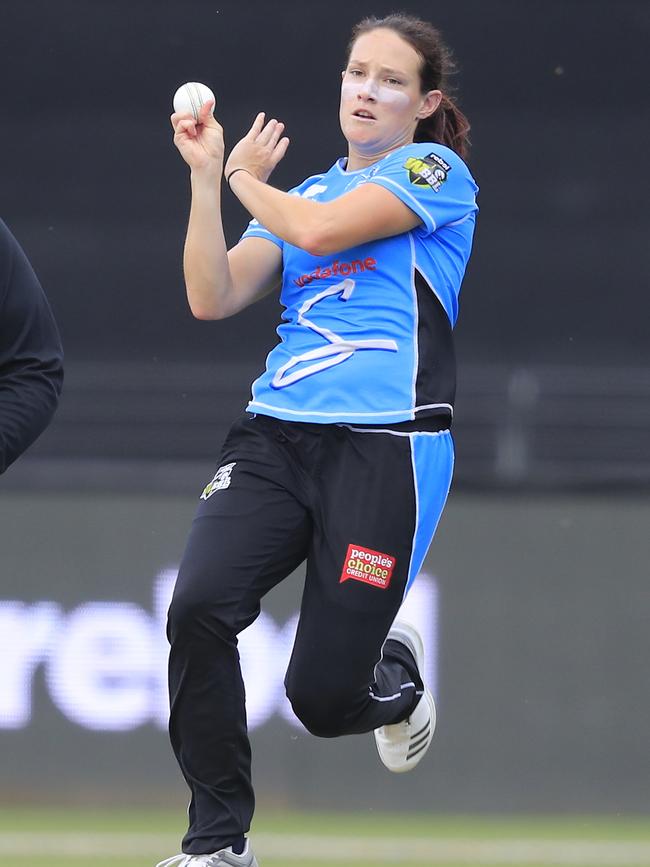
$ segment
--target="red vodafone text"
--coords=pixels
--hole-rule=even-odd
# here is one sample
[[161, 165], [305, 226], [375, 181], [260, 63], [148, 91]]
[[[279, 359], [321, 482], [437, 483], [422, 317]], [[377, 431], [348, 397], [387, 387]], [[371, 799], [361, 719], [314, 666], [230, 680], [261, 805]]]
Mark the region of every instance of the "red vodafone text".
[[341, 576], [340, 584], [350, 580], [356, 580], [383, 589], [387, 589], [391, 580], [396, 560], [393, 556], [357, 545], [349, 544]]
[[315, 270], [308, 274], [304, 274], [300, 276], [293, 281], [297, 286], [302, 287], [316, 280], [326, 278], [332, 276], [347, 276], [368, 270], [372, 271], [376, 270], [377, 262], [373, 257], [368, 257], [363, 260], [359, 259], [348, 262], [340, 262], [336, 260], [324, 267], [318, 266]]

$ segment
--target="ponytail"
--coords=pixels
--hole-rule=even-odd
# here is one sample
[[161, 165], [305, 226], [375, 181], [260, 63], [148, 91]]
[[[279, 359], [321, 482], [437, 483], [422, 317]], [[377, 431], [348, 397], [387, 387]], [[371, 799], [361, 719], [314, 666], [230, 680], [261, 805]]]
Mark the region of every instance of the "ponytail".
[[465, 161], [469, 152], [470, 143], [469, 136], [470, 124], [467, 118], [450, 97], [443, 95], [440, 105], [432, 115], [420, 121], [416, 129], [414, 141], [419, 142], [433, 141], [445, 145], [456, 152]]

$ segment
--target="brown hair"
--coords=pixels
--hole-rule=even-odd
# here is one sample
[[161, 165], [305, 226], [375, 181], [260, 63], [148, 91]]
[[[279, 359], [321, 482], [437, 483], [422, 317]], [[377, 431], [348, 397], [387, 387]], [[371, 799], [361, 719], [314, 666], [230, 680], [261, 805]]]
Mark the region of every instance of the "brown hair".
[[452, 99], [449, 92], [450, 85], [448, 79], [456, 70], [450, 49], [445, 44], [439, 31], [431, 24], [415, 17], [400, 13], [393, 13], [383, 18], [367, 17], [354, 26], [347, 52], [348, 61], [355, 41], [362, 35], [380, 28], [392, 30], [413, 47], [421, 59], [420, 80], [422, 93], [437, 89], [444, 91], [441, 104], [432, 115], [420, 121], [416, 128], [414, 140], [438, 142], [451, 148], [463, 159], [467, 158], [470, 143], [468, 136], [470, 125], [468, 120]]

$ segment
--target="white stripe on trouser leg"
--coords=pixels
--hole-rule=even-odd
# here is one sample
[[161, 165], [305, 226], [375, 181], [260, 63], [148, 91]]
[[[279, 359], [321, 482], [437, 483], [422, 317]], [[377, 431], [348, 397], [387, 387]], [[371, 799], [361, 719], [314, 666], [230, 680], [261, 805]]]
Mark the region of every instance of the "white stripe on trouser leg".
[[370, 688], [369, 693], [371, 698], [376, 701], [381, 702], [385, 702], [394, 701], [402, 697], [403, 694], [401, 690], [408, 688], [415, 688], [415, 683], [409, 683], [405, 684], [400, 684], [401, 689], [399, 693], [396, 693], [390, 696], [377, 696]]

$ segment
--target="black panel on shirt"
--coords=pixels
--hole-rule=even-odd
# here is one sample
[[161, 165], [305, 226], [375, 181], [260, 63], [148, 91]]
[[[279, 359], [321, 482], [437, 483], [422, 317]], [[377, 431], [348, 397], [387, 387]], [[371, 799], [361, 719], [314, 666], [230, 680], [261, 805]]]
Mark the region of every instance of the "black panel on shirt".
[[[431, 287], [421, 273], [415, 268], [415, 283], [418, 311], [418, 369], [416, 381], [416, 406], [420, 407], [444, 403], [454, 405], [456, 386], [456, 363], [452, 327], [447, 313]], [[421, 409], [416, 413], [417, 417], [440, 414], [441, 408]]]

